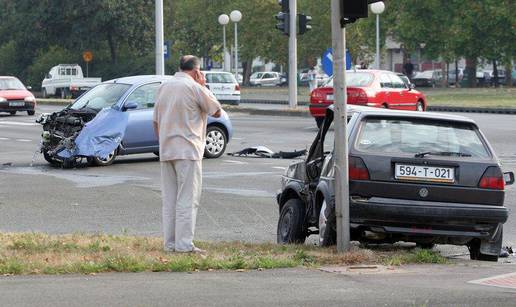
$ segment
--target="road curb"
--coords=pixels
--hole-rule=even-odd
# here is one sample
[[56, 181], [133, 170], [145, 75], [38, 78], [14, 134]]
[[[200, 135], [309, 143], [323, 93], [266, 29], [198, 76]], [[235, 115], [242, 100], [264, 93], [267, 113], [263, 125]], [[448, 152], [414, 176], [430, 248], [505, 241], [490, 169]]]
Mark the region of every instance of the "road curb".
[[[427, 109], [428, 111], [441, 112], [451, 112], [474, 113], [480, 113], [503, 114], [516, 114], [516, 108], [494, 108], [472, 107], [443, 106], [428, 106]], [[276, 100], [266, 100], [254, 99], [243, 99], [239, 102], [242, 104], [250, 103], [251, 104], [267, 104], [288, 105], [288, 101]], [[298, 105], [303, 106], [307, 106], [310, 104], [307, 102], [298, 102]]]

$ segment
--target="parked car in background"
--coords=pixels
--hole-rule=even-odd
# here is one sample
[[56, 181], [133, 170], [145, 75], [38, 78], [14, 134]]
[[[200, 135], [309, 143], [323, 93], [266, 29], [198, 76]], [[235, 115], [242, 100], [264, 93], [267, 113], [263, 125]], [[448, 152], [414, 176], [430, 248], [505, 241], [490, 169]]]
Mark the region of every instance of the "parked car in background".
[[[389, 71], [377, 70], [359, 70], [357, 71], [348, 71], [346, 77], [347, 86], [348, 104], [392, 109], [424, 111], [427, 105], [425, 96], [414, 88], [395, 73]], [[327, 83], [313, 91], [310, 96], [310, 112], [319, 127], [325, 117], [325, 110], [329, 105], [333, 104], [334, 99], [333, 88], [333, 79], [330, 79]]]
[[[514, 173], [502, 173], [500, 163], [491, 147], [473, 120], [464, 117], [445, 114], [401, 111], [352, 106], [348, 106], [349, 170], [349, 206], [350, 228], [350, 239], [362, 243], [391, 244], [399, 241], [414, 242], [422, 248], [432, 248], [436, 243], [468, 246], [471, 260], [497, 261], [503, 241], [503, 225], [508, 219], [508, 210], [504, 205], [505, 185], [514, 183]], [[277, 196], [279, 215], [277, 230], [277, 242], [281, 244], [302, 244], [310, 234], [318, 233], [320, 246], [334, 245], [336, 241], [334, 139], [329, 132], [334, 116], [332, 106], [327, 109], [324, 122], [312, 144], [306, 159], [290, 165], [282, 178], [281, 191]]]
[[6, 112], [14, 116], [17, 112], [22, 111], [26, 112], [30, 115], [34, 115], [35, 113], [36, 100], [33, 94], [23, 84], [20, 80], [15, 77], [11, 76], [0, 76], [0, 112]]
[[440, 80], [439, 76], [440, 72], [433, 70], [428, 70], [426, 71], [420, 72], [416, 72], [413, 78], [412, 77], [412, 82], [418, 87], [434, 87], [438, 84]]
[[[65, 167], [72, 167], [78, 163], [84, 158], [92, 165], [104, 166], [112, 164], [116, 156], [141, 153], [159, 153], [159, 145], [153, 126], [153, 114], [155, 101], [159, 87], [173, 76], [133, 76], [107, 81], [93, 88], [63, 110], [49, 114], [44, 114], [36, 121], [43, 125], [41, 152], [49, 163]], [[231, 121], [226, 113], [222, 112], [221, 118], [208, 117], [206, 145], [204, 156], [208, 158], [218, 158], [223, 154], [232, 136], [233, 131]]]
[[254, 72], [250, 77], [250, 85], [253, 86], [279, 86], [283, 84], [282, 75], [278, 72]]
[[[484, 74], [485, 82], [486, 85], [494, 86], [495, 82], [494, 74], [493, 70], [484, 70]], [[498, 84], [506, 85], [507, 82], [506, 77], [505, 70], [501, 69], [501, 71], [499, 68], [498, 73]]]
[[[457, 80], [458, 78], [459, 85], [462, 80], [464, 76], [464, 70], [463, 68], [459, 68], [457, 71], [453, 68], [454, 69], [450, 68], [448, 72], [448, 85], [456, 85]], [[458, 71], [458, 75], [457, 73]]]
[[77, 64], [60, 64], [51, 68], [41, 85], [43, 97], [56, 96], [62, 98], [70, 97], [75, 98], [79, 96], [84, 92], [101, 83], [102, 82], [101, 78], [85, 78], [83, 75], [82, 68]]
[[238, 105], [240, 101], [241, 97], [240, 85], [236, 80], [234, 75], [228, 72], [212, 71], [203, 71], [206, 79], [206, 85], [213, 93], [220, 102], [234, 105]]

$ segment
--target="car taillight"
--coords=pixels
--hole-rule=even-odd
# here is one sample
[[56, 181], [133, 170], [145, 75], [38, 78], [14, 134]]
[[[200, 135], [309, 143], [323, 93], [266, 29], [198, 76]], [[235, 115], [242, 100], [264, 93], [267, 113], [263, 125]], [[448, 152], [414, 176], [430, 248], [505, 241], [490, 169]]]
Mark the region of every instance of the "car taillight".
[[365, 164], [361, 158], [357, 157], [350, 156], [349, 159], [348, 163], [349, 167], [349, 179], [352, 180], [369, 180], [369, 173], [367, 168]]
[[499, 167], [490, 166], [492, 167], [488, 167], [481, 178], [478, 186], [485, 189], [504, 190], [505, 186], [505, 181], [502, 173]]
[[321, 100], [325, 98], [325, 94], [321, 91], [316, 89], [312, 91], [310, 95], [312, 99], [314, 99]]
[[367, 103], [368, 101], [368, 97], [366, 92], [362, 89], [354, 89], [352, 90], [348, 90], [347, 94], [348, 94], [349, 99], [354, 103]]
[[240, 86], [241, 85], [237, 84], [235, 86], [235, 91], [240, 91]]

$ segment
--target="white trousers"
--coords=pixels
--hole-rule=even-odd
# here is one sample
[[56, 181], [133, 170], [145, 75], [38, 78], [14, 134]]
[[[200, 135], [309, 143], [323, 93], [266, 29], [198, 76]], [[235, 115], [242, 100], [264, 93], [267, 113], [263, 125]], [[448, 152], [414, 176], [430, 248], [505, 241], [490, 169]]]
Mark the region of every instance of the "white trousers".
[[315, 89], [317, 88], [317, 80], [311, 80], [307, 83], [309, 83], [309, 89], [310, 93]]
[[194, 248], [193, 241], [194, 236], [197, 212], [200, 200], [202, 184], [202, 160], [173, 160], [171, 161], [161, 161], [161, 168], [162, 198], [163, 205], [162, 212], [163, 219], [164, 247], [166, 251], [174, 251], [185, 252], [190, 251]]

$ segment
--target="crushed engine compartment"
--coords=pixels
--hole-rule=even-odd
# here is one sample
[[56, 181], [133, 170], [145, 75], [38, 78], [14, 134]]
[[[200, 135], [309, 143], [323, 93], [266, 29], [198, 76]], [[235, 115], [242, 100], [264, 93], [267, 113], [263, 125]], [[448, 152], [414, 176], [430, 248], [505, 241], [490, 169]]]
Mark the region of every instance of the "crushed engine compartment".
[[87, 122], [91, 121], [97, 115], [97, 111], [90, 109], [82, 109], [76, 110], [68, 108], [61, 111], [48, 114], [43, 114], [35, 121], [43, 125], [42, 139], [41, 144], [41, 152], [43, 153], [45, 160], [52, 164], [68, 164], [75, 161], [77, 157], [68, 158], [64, 158], [58, 155], [60, 152], [66, 149], [73, 151], [76, 145], [75, 140]]

